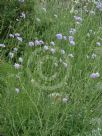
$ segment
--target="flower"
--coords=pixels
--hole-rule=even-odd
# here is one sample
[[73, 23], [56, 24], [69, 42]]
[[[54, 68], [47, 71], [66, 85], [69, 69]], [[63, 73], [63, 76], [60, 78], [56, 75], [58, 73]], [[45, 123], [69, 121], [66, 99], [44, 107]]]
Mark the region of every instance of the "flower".
[[69, 57], [73, 58], [74, 57], [73, 54], [68, 54]]
[[63, 56], [65, 53], [65, 52], [62, 48], [61, 53]]
[[19, 62], [22, 63], [23, 63], [23, 58], [19, 57]]
[[60, 40], [62, 39], [62, 34], [60, 33], [58, 34], [56, 34], [57, 39]]
[[24, 12], [22, 12], [20, 17], [25, 19], [26, 16]]
[[9, 58], [13, 59], [12, 58], [14, 57], [14, 53], [10, 52], [9, 53]]
[[14, 64], [15, 69], [17, 69], [21, 68], [21, 65], [17, 63]]
[[50, 49], [50, 50], [53, 55], [55, 53], [55, 49], [53, 48]]
[[70, 41], [70, 45], [75, 45], [75, 42], [74, 41]]
[[20, 37], [20, 34], [19, 33], [15, 33], [14, 36], [16, 37]]
[[63, 36], [63, 39], [66, 40], [67, 40], [67, 36]]
[[45, 43], [41, 40], [39, 40], [40, 45], [43, 45]]
[[16, 93], [19, 93], [20, 91], [20, 89], [19, 88], [15, 88]]
[[17, 40], [21, 42], [23, 41], [22, 37], [17, 37]]
[[69, 39], [70, 45], [75, 45], [74, 38], [73, 36], [69, 36]]
[[34, 42], [30, 41], [32, 42], [29, 42], [29, 46], [32, 47], [34, 46]]
[[55, 44], [52, 40], [50, 43], [50, 45], [55, 46]]
[[102, 10], [102, 2], [96, 2], [96, 8], [98, 8], [101, 12]]
[[9, 34], [9, 35], [10, 38], [14, 38], [14, 35], [13, 34]]
[[63, 103], [67, 103], [68, 102], [68, 98], [65, 97], [62, 99]]
[[79, 16], [74, 16], [75, 20], [78, 22], [82, 22], [82, 18]]
[[4, 44], [0, 44], [0, 47], [5, 47], [5, 45]]
[[74, 37], [73, 36], [69, 36], [69, 41], [74, 41]]
[[41, 40], [35, 40], [34, 45], [36, 46], [43, 45], [45, 43]]
[[14, 49], [13, 47], [13, 51], [16, 53], [18, 50], [19, 49], [15, 47]]
[[95, 59], [97, 55], [94, 53], [93, 53], [91, 57], [93, 59]]
[[94, 78], [93, 79], [100, 77], [100, 75], [97, 71], [96, 73], [92, 73], [90, 76], [90, 78]]
[[69, 32], [70, 34], [74, 35], [76, 33], [76, 29], [75, 28], [71, 28]]
[[96, 42], [96, 46], [101, 46], [101, 43], [100, 42]]
[[46, 51], [49, 49], [47, 45], [45, 45], [44, 48], [45, 52]]
[[20, 2], [24, 2], [24, 0], [17, 0]]

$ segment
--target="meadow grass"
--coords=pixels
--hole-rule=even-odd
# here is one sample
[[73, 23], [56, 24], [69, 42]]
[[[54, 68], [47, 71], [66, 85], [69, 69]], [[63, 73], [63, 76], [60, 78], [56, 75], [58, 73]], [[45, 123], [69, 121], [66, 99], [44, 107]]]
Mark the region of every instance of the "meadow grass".
[[[6, 46], [1, 45], [0, 50], [0, 135], [3, 136], [102, 136], [102, 71], [102, 7], [97, 6], [96, 2], [84, 0], [74, 1], [62, 0], [45, 0], [39, 1], [40, 0], [23, 1], [12, 0], [10, 1], [0, 2], [0, 6], [3, 8], [2, 13], [0, 16], [0, 32], [1, 39], [0, 43]], [[24, 12], [25, 17], [20, 14]], [[18, 32], [21, 36], [16, 36]], [[13, 38], [9, 36], [12, 34]]]

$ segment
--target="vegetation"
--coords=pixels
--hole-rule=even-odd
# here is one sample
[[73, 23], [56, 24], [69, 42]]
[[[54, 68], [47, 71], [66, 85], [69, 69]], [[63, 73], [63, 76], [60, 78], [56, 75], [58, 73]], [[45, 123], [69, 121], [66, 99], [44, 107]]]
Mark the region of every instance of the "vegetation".
[[1, 0], [0, 3], [0, 50], [0, 135], [3, 136], [101, 136], [102, 134], [102, 87], [102, 15], [102, 2], [90, 0], [62, 0], [7, 0], [3, 1]]

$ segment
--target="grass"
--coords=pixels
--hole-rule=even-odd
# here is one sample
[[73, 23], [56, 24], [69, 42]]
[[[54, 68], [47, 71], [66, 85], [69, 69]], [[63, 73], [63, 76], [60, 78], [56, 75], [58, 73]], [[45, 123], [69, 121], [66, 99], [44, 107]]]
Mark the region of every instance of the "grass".
[[[1, 43], [5, 43], [6, 48], [0, 47], [0, 95], [0, 135], [5, 136], [102, 136], [102, 109], [101, 111], [102, 103], [102, 62], [101, 64], [102, 56], [102, 46], [95, 46], [97, 41], [102, 44], [102, 18], [101, 11], [97, 9], [95, 4], [91, 1], [87, 2], [80, 1], [79, 3], [57, 0], [48, 1], [48, 0], [42, 2], [33, 0], [22, 3], [12, 0], [8, 2], [15, 5], [6, 5], [11, 8], [8, 12], [9, 17], [7, 14], [7, 8], [3, 11], [3, 15], [0, 16], [1, 32]], [[75, 41], [75, 46], [71, 46], [69, 42], [68, 37], [72, 35], [68, 33], [72, 27], [76, 29], [76, 34], [74, 35]], [[29, 44], [30, 41], [34, 42], [36, 39], [45, 41], [43, 46], [36, 46], [30, 47]], [[23, 40], [22, 42], [18, 41], [15, 36], [15, 38], [10, 38], [9, 35], [10, 33], [14, 34], [16, 33], [20, 33]], [[62, 32], [63, 36], [67, 36], [67, 40], [58, 40], [55, 35]], [[77, 24], [74, 18], [75, 14], [82, 18], [82, 23]], [[99, 72], [100, 76], [94, 79], [90, 78], [90, 74], [94, 73]], [[21, 12], [25, 11], [26, 17], [25, 19], [19, 17]], [[15, 63], [19, 63], [21, 66], [18, 70], [14, 66]], [[54, 47], [50, 45], [50, 41], [54, 41], [55, 45]], [[16, 6], [17, 3], [17, 12], [11, 10]], [[9, 54], [11, 51], [15, 55], [11, 58]], [[65, 50], [65, 54], [61, 54], [61, 49]], [[19, 57], [23, 58], [23, 63], [19, 61]], [[85, 5], [87, 6], [88, 12], [85, 12]], [[18, 52], [14, 52], [14, 48], [18, 48]], [[96, 57], [92, 58], [92, 53], [96, 54]], [[89, 12], [95, 10], [95, 15]], [[45, 50], [45, 45], [48, 45], [48, 50]], [[51, 52], [52, 47], [55, 51], [55, 53]], [[20, 21], [15, 21], [17, 17]], [[70, 57], [72, 53], [74, 57]], [[10, 28], [10, 23], [13, 25]], [[76, 14], [74, 13], [79, 12]]]

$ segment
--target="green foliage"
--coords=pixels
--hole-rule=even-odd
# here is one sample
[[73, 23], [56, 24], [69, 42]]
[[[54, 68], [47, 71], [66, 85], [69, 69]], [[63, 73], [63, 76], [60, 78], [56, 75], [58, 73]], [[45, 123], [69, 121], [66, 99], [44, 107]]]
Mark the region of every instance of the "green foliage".
[[[85, 12], [84, 13], [83, 7], [85, 4], [88, 5], [89, 10], [91, 6], [95, 8], [94, 4], [90, 2], [87, 4], [81, 0], [83, 3], [71, 1], [53, 0], [27, 0], [23, 3], [21, 3], [17, 0], [1, 0], [0, 3], [0, 35], [2, 40], [0, 43], [4, 43], [6, 47], [4, 48], [0, 47], [0, 135], [7, 136], [98, 136], [102, 135], [102, 109], [101, 111], [102, 103], [102, 75], [102, 65], [101, 61], [102, 57], [102, 47], [96, 47], [96, 42], [101, 40], [102, 31], [101, 30], [102, 26], [101, 25], [102, 21], [101, 16], [98, 11], [95, 16]], [[75, 38], [76, 46], [69, 46], [69, 41], [67, 40], [66, 41], [62, 40], [60, 41], [56, 39], [56, 34], [61, 33], [68, 37], [70, 35], [68, 32], [71, 28], [75, 28], [77, 32], [74, 38]], [[29, 47], [28, 44], [29, 41], [33, 41], [36, 39], [42, 39], [49, 48], [46, 52], [42, 46]], [[11, 38], [8, 36], [11, 32], [12, 34], [19, 33], [23, 39], [22, 43], [15, 38]], [[83, 20], [81, 24], [76, 24], [74, 19], [74, 15], [81, 16]], [[91, 79], [90, 74], [99, 70], [100, 77], [96, 79]], [[18, 69], [14, 67], [14, 63], [18, 63], [22, 66]], [[20, 18], [20, 15], [23, 11], [26, 15], [25, 19]], [[15, 53], [13, 59], [9, 57], [9, 52]], [[51, 41], [54, 41], [56, 45], [54, 47], [49, 45]], [[53, 48], [57, 51], [55, 54], [51, 54], [51, 48]], [[91, 58], [92, 53], [96, 53], [97, 57], [94, 59]], [[61, 53], [61, 49], [65, 49], [65, 53], [63, 56]], [[23, 63], [19, 62], [19, 57], [23, 57]], [[64, 67], [63, 62], [68, 63], [68, 68]], [[63, 102], [63, 98], [67, 98], [68, 102]], [[15, 52], [14, 51], [15, 46], [19, 50]], [[72, 53], [74, 57], [68, 57]], [[79, 12], [76, 15], [76, 10]], [[16, 21], [17, 18], [20, 21]], [[96, 32], [95, 36], [93, 32]], [[61, 60], [63, 61], [61, 64]], [[93, 30], [90, 32], [88, 31]]]

